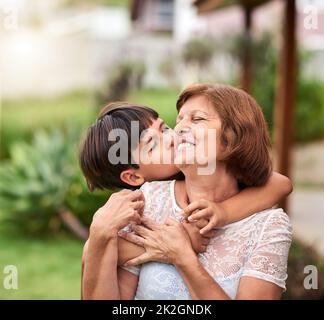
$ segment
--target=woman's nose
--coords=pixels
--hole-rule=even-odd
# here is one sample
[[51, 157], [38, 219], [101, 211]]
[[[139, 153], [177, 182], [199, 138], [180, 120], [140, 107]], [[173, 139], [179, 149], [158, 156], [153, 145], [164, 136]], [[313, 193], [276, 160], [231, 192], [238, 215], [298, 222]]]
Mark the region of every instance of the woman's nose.
[[183, 124], [179, 123], [178, 123], [174, 129], [175, 133], [178, 135], [182, 135], [190, 131], [190, 128], [187, 126]]

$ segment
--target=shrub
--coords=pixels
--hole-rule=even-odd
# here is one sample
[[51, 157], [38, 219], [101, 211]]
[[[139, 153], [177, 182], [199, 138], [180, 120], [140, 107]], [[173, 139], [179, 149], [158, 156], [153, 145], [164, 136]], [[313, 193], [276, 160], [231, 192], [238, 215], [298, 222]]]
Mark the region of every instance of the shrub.
[[[324, 138], [324, 82], [318, 79], [309, 79], [304, 72], [306, 64], [310, 62], [313, 57], [311, 53], [300, 50], [298, 53], [298, 72], [296, 96], [295, 130], [295, 134], [297, 141], [304, 142]], [[262, 107], [270, 129], [273, 127], [273, 113], [275, 101], [275, 92], [278, 52], [273, 43], [273, 36], [269, 33], [265, 33], [260, 38], [251, 40], [251, 51], [253, 64], [252, 71], [252, 94]], [[241, 57], [242, 40], [243, 42], [245, 37], [241, 35], [237, 35], [232, 38], [226, 50], [229, 52], [233, 59], [239, 61]], [[238, 79], [234, 79], [234, 82], [238, 83]]]
[[98, 91], [96, 95], [98, 104], [100, 107], [110, 101], [124, 100], [127, 96], [131, 90], [141, 89], [145, 72], [145, 66], [143, 62], [139, 61], [126, 61], [121, 63], [115, 68], [109, 71], [108, 77], [106, 83], [100, 91]]
[[77, 142], [81, 131], [71, 128], [65, 134], [57, 129], [48, 133], [44, 131], [38, 131], [33, 138], [31, 143], [19, 142], [12, 145], [10, 149], [10, 160], [0, 165], [0, 207], [3, 221], [11, 222], [22, 231], [33, 234], [41, 234], [60, 231], [64, 225], [80, 238], [87, 239], [87, 229], [83, 224], [89, 225], [93, 213], [107, 198], [107, 194], [102, 193], [89, 196], [77, 162]]

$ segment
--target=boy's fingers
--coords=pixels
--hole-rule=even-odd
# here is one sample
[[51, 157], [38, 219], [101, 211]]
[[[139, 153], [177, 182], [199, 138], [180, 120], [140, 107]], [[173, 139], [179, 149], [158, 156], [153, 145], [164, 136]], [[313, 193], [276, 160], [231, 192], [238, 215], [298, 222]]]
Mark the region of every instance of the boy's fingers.
[[194, 213], [188, 217], [188, 221], [190, 222], [196, 220], [198, 220], [204, 218], [208, 219], [210, 216], [211, 215], [209, 211], [209, 208], [204, 208], [204, 209], [197, 211], [199, 212]]
[[198, 201], [195, 201], [190, 204], [184, 209], [183, 210], [182, 214], [186, 216], [192, 215], [191, 214], [191, 213], [199, 208], [199, 206]]
[[206, 233], [212, 230], [214, 226], [212, 222], [213, 221], [210, 221], [207, 226], [206, 226], [200, 230], [200, 234], [205, 235], [205, 233]]
[[196, 210], [200, 209], [204, 209], [204, 208], [208, 207], [208, 202], [206, 200], [202, 199], [201, 200], [195, 201], [190, 204], [183, 210], [183, 214], [187, 216], [189, 215]]

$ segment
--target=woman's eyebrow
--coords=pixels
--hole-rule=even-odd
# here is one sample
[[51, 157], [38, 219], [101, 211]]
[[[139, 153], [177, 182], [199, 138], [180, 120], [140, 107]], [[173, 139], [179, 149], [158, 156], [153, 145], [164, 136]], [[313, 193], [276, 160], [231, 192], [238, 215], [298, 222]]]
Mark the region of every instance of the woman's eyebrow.
[[[195, 110], [190, 110], [189, 113], [190, 115], [195, 114], [199, 112], [200, 113], [202, 113], [206, 116], [208, 116], [208, 113], [202, 110], [198, 109], [193, 109]], [[183, 115], [179, 113], [177, 117], [177, 119], [180, 118], [184, 117], [183, 116]]]
[[202, 110], [196, 109], [194, 109], [194, 111], [193, 109], [191, 113], [194, 114], [200, 112], [198, 113], [202, 113], [206, 115], [207, 117], [208, 113]]

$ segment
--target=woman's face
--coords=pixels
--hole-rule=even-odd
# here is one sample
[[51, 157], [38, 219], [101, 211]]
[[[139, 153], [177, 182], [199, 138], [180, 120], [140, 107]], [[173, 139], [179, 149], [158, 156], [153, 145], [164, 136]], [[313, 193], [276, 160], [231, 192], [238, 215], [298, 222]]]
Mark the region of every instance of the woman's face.
[[176, 134], [175, 141], [175, 162], [181, 170], [187, 165], [204, 166], [211, 163], [215, 163], [222, 151], [222, 147], [220, 143], [219, 134], [221, 127], [221, 120], [213, 105], [203, 96], [195, 96], [186, 101], [181, 108], [177, 117], [177, 123], [174, 130]]

